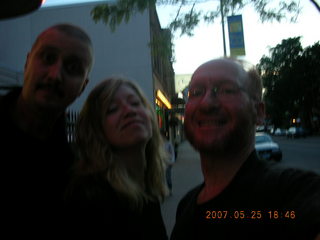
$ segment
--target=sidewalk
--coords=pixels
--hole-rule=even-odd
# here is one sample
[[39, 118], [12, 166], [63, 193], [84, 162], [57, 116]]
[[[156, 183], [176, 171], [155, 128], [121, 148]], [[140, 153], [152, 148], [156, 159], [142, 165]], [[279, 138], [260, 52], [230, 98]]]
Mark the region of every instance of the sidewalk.
[[172, 173], [173, 195], [167, 198], [163, 204], [161, 208], [164, 221], [167, 229], [167, 233], [170, 238], [170, 236], [175, 222], [175, 218], [177, 206], [182, 197], [192, 188], [197, 185], [201, 183], [203, 179], [201, 171], [199, 156], [198, 154], [191, 146], [187, 141], [185, 141], [179, 145], [178, 152], [178, 157], [176, 162], [173, 167]]

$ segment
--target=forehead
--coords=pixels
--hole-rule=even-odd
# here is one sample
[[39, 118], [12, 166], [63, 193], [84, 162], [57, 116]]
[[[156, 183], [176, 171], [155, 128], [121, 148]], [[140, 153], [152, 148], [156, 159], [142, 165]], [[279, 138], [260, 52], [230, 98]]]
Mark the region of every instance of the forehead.
[[243, 84], [243, 79], [242, 75], [243, 73], [238, 65], [233, 62], [224, 60], [215, 60], [217, 61], [212, 61], [204, 64], [199, 67], [194, 73], [191, 80], [190, 85], [205, 84], [213, 84], [211, 83], [217, 84], [226, 82], [230, 83], [235, 83], [241, 85]]
[[122, 99], [124, 97], [136, 96], [140, 98], [140, 97], [136, 90], [131, 86], [127, 84], [121, 84], [117, 90], [115, 92], [114, 98], [118, 99]]
[[37, 51], [48, 48], [49, 49], [54, 50], [62, 54], [75, 56], [83, 60], [87, 65], [91, 64], [92, 60], [92, 50], [90, 46], [86, 43], [80, 39], [67, 34], [55, 29], [50, 29], [45, 32], [39, 37], [37, 41], [33, 47], [32, 51]]

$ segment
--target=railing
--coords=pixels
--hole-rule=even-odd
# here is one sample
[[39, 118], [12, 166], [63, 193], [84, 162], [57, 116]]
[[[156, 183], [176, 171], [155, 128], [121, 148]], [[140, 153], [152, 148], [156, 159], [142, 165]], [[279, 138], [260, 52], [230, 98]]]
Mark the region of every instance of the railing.
[[67, 112], [66, 118], [66, 122], [67, 138], [68, 142], [73, 143], [75, 140], [75, 127], [78, 117], [79, 113], [77, 111], [73, 111], [71, 110]]
[[22, 86], [23, 78], [23, 74], [22, 72], [18, 72], [14, 70], [10, 69], [6, 67], [0, 66], [0, 95], [4, 95], [5, 94], [13, 88], [16, 87]]

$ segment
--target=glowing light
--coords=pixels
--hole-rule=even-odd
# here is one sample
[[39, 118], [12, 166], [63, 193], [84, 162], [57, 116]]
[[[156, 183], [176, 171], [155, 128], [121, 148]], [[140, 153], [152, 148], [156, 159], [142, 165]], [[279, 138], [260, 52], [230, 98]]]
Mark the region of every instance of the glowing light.
[[157, 90], [157, 99], [158, 97], [160, 101], [169, 109], [173, 108], [172, 107], [171, 104], [160, 90]]

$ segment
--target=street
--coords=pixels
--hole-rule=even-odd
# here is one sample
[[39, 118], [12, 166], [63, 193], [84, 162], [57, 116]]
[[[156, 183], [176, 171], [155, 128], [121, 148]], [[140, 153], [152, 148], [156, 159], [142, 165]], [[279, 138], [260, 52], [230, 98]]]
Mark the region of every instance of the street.
[[[181, 198], [193, 187], [202, 182], [203, 177], [202, 176], [199, 157], [197, 152], [195, 152], [188, 142], [185, 141], [179, 145], [178, 157], [173, 169], [172, 175], [173, 189], [173, 195], [167, 198], [162, 205], [162, 212], [168, 235], [170, 235], [174, 225], [177, 205]], [[320, 136], [310, 136], [310, 137], [299, 139], [288, 139], [285, 137], [273, 137], [274, 141], [278, 143], [283, 152], [283, 158], [280, 164], [315, 171], [320, 174]]]
[[273, 140], [278, 143], [283, 153], [283, 158], [281, 164], [285, 165], [314, 171], [320, 174], [320, 136], [308, 136], [310, 137], [294, 139], [289, 139], [285, 137], [273, 137]]
[[175, 222], [175, 216], [178, 203], [185, 194], [193, 187], [202, 182], [203, 177], [201, 171], [199, 155], [191, 146], [187, 141], [185, 141], [179, 145], [178, 156], [176, 162], [173, 167], [172, 172], [173, 195], [166, 199], [162, 206], [162, 213], [163, 217], [167, 230], [168, 236], [170, 236], [172, 230]]

